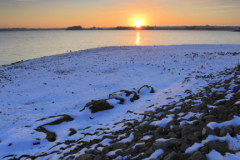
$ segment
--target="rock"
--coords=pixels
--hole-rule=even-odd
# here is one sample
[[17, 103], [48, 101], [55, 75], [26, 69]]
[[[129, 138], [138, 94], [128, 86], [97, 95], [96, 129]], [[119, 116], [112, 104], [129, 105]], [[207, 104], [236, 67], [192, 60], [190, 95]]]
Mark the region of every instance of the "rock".
[[172, 152], [166, 156], [165, 156], [163, 160], [177, 160], [178, 158], [178, 157], [177, 153], [173, 151], [174, 152]]
[[53, 132], [47, 132], [46, 139], [50, 142], [54, 142], [56, 139], [56, 134]]
[[166, 128], [166, 129], [170, 129], [170, 126], [174, 126], [177, 125], [178, 126], [179, 125], [179, 121], [175, 119], [167, 123]]
[[142, 133], [140, 132], [135, 132], [134, 135], [134, 137], [143, 137]]
[[234, 132], [233, 131], [232, 127], [228, 126], [222, 126], [220, 132], [220, 137], [228, 135], [226, 134], [229, 133], [230, 135]]
[[235, 127], [234, 130], [235, 134], [236, 134], [240, 135], [240, 125], [239, 125]]
[[110, 160], [108, 156], [106, 155], [105, 154], [102, 158], [102, 160]]
[[194, 154], [187, 159], [189, 160], [207, 160], [207, 158], [199, 151], [195, 152]]
[[220, 131], [221, 129], [217, 127], [216, 127], [212, 130], [215, 132], [216, 136], [219, 136], [220, 135]]
[[93, 160], [93, 155], [91, 154], [83, 154], [77, 157], [76, 158], [75, 160]]
[[209, 150], [213, 150], [213, 149], [217, 151], [218, 152], [219, 152], [223, 155], [225, 155], [225, 153], [228, 149], [228, 144], [225, 142], [221, 143], [223, 142], [208, 141], [210, 142], [208, 142], [204, 145], [208, 146]]
[[127, 149], [123, 152], [124, 157], [125, 156], [133, 153], [135, 151], [131, 148], [129, 148]]
[[115, 143], [111, 145], [110, 144], [110, 148], [113, 148], [111, 150], [113, 151], [119, 149], [125, 150], [127, 147], [128, 146], [124, 143]]
[[202, 137], [202, 133], [198, 131], [196, 132], [194, 132], [194, 136], [200, 140]]
[[208, 127], [204, 127], [202, 131], [202, 135], [205, 137], [207, 137], [209, 135], [215, 135], [215, 133], [212, 129]]
[[155, 129], [153, 133], [155, 134], [159, 134], [160, 135], [164, 133], [164, 128], [162, 127], [157, 127], [159, 128]]
[[209, 153], [209, 150], [207, 146], [203, 146], [205, 147], [202, 147], [198, 150], [205, 153]]
[[169, 138], [177, 138], [177, 136], [174, 132], [170, 132], [167, 136]]
[[185, 142], [182, 142], [180, 149], [182, 152], [186, 152], [184, 151], [189, 147], [191, 146], [189, 145]]
[[119, 150], [115, 152], [115, 157], [122, 156], [123, 155], [123, 151], [121, 150]]
[[189, 133], [186, 137], [187, 139], [191, 141], [191, 143], [200, 142], [197, 137], [194, 136], [190, 134]]
[[154, 93], [155, 92], [153, 88], [153, 87], [146, 85], [142, 86], [138, 91], [138, 93], [142, 95], [150, 93]]
[[96, 155], [101, 154], [101, 151], [100, 151], [96, 149], [94, 151], [93, 149], [93, 154]]
[[96, 155], [93, 160], [102, 160], [102, 158], [98, 153], [97, 157]]
[[73, 135], [76, 133], [77, 133], [75, 129], [71, 128], [69, 130], [70, 132], [68, 136], [72, 136]]
[[154, 151], [152, 147], [151, 147], [146, 151], [143, 153], [146, 154], [148, 156], [150, 156], [153, 152], [154, 154]]
[[189, 130], [194, 126], [190, 125], [185, 125], [181, 131], [181, 135], [183, 138], [183, 136], [188, 134], [192, 131]]
[[116, 98], [114, 99], [120, 100], [120, 104], [124, 104], [124, 100], [125, 102], [129, 97], [130, 99], [130, 101], [133, 102], [134, 102], [134, 101], [139, 99], [139, 95], [137, 95], [137, 93], [135, 91], [121, 90], [120, 91], [114, 92], [111, 94], [109, 94], [109, 99]]
[[213, 119], [217, 118], [213, 115], [205, 115], [204, 117], [203, 115], [203, 120], [207, 121], [205, 120], [209, 119]]
[[153, 149], [156, 150], [161, 148], [162, 149], [165, 151], [167, 149], [168, 145], [164, 142], [155, 142], [152, 146]]
[[[168, 143], [168, 142], [171, 143], [171, 146], [174, 146], [175, 147], [178, 146], [179, 143], [179, 140], [178, 139], [170, 139], [170, 140], [166, 141]], [[170, 146], [170, 145], [169, 146]]]
[[106, 101], [108, 100], [96, 100], [98, 101], [93, 100], [85, 105], [85, 108], [88, 107], [90, 108], [92, 113], [94, 113], [105, 110], [112, 109], [115, 107], [111, 105]]
[[188, 160], [188, 156], [189, 158], [191, 154], [189, 153], [178, 153], [178, 160]]
[[190, 129], [192, 133], [193, 131], [193, 133], [196, 132], [201, 132], [203, 128], [202, 126], [198, 125]]
[[103, 151], [104, 154], [107, 154], [109, 151], [110, 150], [108, 145], [104, 147], [102, 151]]

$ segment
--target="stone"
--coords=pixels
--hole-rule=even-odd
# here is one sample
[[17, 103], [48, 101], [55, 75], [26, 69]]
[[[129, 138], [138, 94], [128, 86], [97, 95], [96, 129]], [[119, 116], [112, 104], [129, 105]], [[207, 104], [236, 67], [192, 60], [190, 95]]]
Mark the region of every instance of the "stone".
[[75, 160], [93, 160], [93, 155], [91, 154], [83, 154], [77, 157], [76, 158]]
[[68, 136], [71, 136], [77, 133], [75, 129], [71, 128], [69, 130], [70, 132]]
[[194, 136], [200, 140], [202, 137], [202, 133], [198, 131], [196, 132], [194, 132]]
[[185, 127], [183, 126], [174, 126], [173, 129], [174, 132], [181, 132], [181, 130]]
[[170, 125], [171, 126], [179, 125], [179, 121], [175, 119], [167, 123], [166, 128], [166, 129], [170, 129]]
[[235, 134], [236, 134], [240, 135], [240, 125], [239, 125], [235, 127], [234, 130]]
[[153, 88], [153, 87], [146, 85], [142, 86], [138, 91], [139, 94], [146, 94], [147, 92], [150, 93], [154, 93], [155, 92]]
[[191, 154], [189, 153], [178, 153], [178, 160], [188, 160], [188, 158], [189, 158]]
[[208, 142], [204, 145], [208, 146], [209, 150], [213, 150], [213, 149], [217, 151], [218, 152], [219, 152], [223, 155], [225, 155], [225, 153], [228, 149], [228, 144], [225, 142], [220, 142], [210, 141]]
[[193, 143], [196, 142], [200, 142], [197, 137], [194, 136], [190, 134], [189, 134], [185, 137]]
[[53, 132], [47, 132], [46, 139], [50, 142], [54, 142], [56, 139], [56, 134]]
[[209, 153], [209, 150], [207, 146], [205, 146], [201, 148], [198, 150], [205, 153]]
[[103, 153], [107, 154], [110, 150], [108, 145], [107, 145], [103, 148], [102, 152], [103, 150]]
[[124, 157], [125, 156], [131, 154], [134, 152], [133, 148], [129, 148], [127, 149], [123, 152]]
[[93, 154], [96, 155], [101, 154], [101, 151], [100, 151], [96, 149], [94, 151], [93, 149]]
[[160, 135], [164, 133], [164, 128], [162, 127], [157, 127], [159, 128], [155, 129], [153, 133], [155, 134], [159, 134]]
[[162, 149], [165, 151], [167, 149], [168, 145], [164, 142], [155, 142], [152, 146], [153, 149], [156, 150], [161, 148]]
[[195, 152], [194, 154], [187, 159], [189, 160], [207, 160], [207, 158], [199, 151]]
[[115, 152], [115, 157], [122, 156], [123, 155], [123, 151], [121, 150], [119, 150]]
[[113, 151], [119, 149], [125, 150], [127, 147], [128, 146], [124, 143], [112, 143], [114, 144], [110, 145], [110, 148], [113, 148], [111, 150]]
[[106, 155], [105, 154], [102, 158], [102, 160], [110, 160], [108, 156]]
[[202, 131], [202, 135], [205, 137], [207, 137], [209, 135], [215, 135], [215, 132], [209, 127], [204, 127]]
[[228, 126], [222, 126], [220, 132], [220, 137], [228, 135], [226, 134], [229, 133], [230, 135], [234, 132], [233, 131], [232, 127]]
[[167, 136], [169, 138], [177, 138], [177, 136], [174, 132], [170, 132]]
[[185, 142], [182, 142], [181, 145], [180, 149], [182, 152], [186, 152], [184, 151], [189, 147], [191, 146], [189, 145]]
[[90, 108], [92, 113], [94, 113], [105, 110], [112, 109], [115, 107], [111, 105], [106, 101], [108, 100], [99, 100], [95, 101], [97, 100], [92, 100], [92, 101], [86, 104], [84, 108], [90, 107], [88, 108]]
[[173, 151], [174, 152], [172, 152], [163, 158], [163, 160], [177, 160], [178, 158], [178, 157], [177, 153]]
[[192, 133], [193, 132], [194, 133], [195, 132], [199, 132], [197, 131], [201, 132], [203, 128], [202, 126], [198, 125], [197, 126], [190, 129]]
[[97, 157], [96, 155], [93, 160], [102, 160], [102, 158], [98, 153]]
[[130, 99], [131, 102], [135, 102], [134, 101], [139, 99], [139, 95], [137, 95], [137, 93], [135, 91], [121, 90], [120, 91], [114, 92], [110, 94], [109, 95], [109, 99], [113, 99], [114, 98], [121, 101], [120, 102], [119, 104], [124, 104], [124, 102], [127, 98], [128, 100], [128, 97], [132, 97]]
[[220, 135], [220, 131], [221, 129], [217, 127], [216, 127], [212, 130], [215, 132], [216, 136], [219, 136]]
[[146, 151], [143, 153], [146, 154], [148, 156], [150, 156], [153, 152], [154, 154], [154, 151], [152, 147], [151, 147]]
[[204, 115], [202, 119], [206, 121], [206, 119], [213, 119], [217, 118], [213, 115], [205, 115], [205, 117]]

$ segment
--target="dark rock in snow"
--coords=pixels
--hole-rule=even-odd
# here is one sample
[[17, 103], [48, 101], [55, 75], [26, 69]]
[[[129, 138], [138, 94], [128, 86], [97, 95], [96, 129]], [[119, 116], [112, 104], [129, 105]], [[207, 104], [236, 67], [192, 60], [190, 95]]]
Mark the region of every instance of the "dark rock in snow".
[[114, 98], [118, 100], [120, 100], [120, 104], [124, 104], [125, 100], [127, 100], [129, 96], [130, 98], [131, 96], [130, 100], [131, 102], [135, 102], [134, 101], [139, 99], [139, 95], [137, 95], [137, 93], [135, 91], [121, 90], [120, 91], [114, 92], [110, 94], [109, 95], [109, 99], [113, 99]]
[[153, 87], [146, 85], [142, 86], [138, 91], [139, 94], [155, 93], [153, 92], [155, 92], [153, 88]]
[[226, 136], [228, 132], [230, 135], [234, 132], [233, 131], [232, 127], [228, 126], [222, 126], [220, 132], [220, 136], [223, 137], [221, 136]]
[[235, 134], [236, 134], [240, 135], [240, 125], [239, 125], [235, 127], [234, 130]]
[[75, 129], [71, 128], [69, 130], [70, 132], [68, 136], [72, 136], [73, 135], [76, 133], [77, 133]]
[[163, 160], [177, 160], [178, 158], [178, 154], [177, 153], [173, 151], [174, 152], [172, 152], [163, 158]]
[[93, 100], [85, 105], [85, 108], [88, 107], [90, 108], [92, 113], [94, 113], [105, 110], [112, 109], [115, 107], [111, 105], [106, 101], [108, 100], [96, 100], [98, 101]]
[[83, 154], [77, 157], [76, 158], [75, 160], [93, 160], [93, 155], [91, 154]]
[[195, 152], [192, 156], [190, 156], [188, 160], [207, 160], [207, 158], [199, 151]]
[[168, 146], [167, 143], [163, 142], [155, 142], [152, 146], [153, 149], [156, 150], [160, 149], [160, 148], [164, 150], [165, 151], [166, 150]]
[[204, 127], [202, 131], [202, 135], [206, 137], [209, 135], [215, 135], [215, 133], [212, 129], [208, 127]]
[[225, 153], [228, 149], [228, 144], [225, 142], [220, 142], [210, 141], [208, 142], [204, 145], [208, 146], [209, 150], [210, 151], [214, 149], [215, 150], [218, 152], [219, 152], [223, 155], [225, 155]]
[[115, 143], [111, 145], [110, 144], [110, 148], [113, 148], [111, 150], [113, 151], [119, 149], [123, 149], [124, 151], [127, 147], [128, 146], [124, 143]]

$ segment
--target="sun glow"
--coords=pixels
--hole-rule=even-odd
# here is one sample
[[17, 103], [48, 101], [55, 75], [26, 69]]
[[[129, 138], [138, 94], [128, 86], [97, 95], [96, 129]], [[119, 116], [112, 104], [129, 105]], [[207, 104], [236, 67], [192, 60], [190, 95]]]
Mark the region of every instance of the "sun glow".
[[137, 28], [141, 27], [142, 25], [142, 21], [140, 20], [136, 20], [135, 23], [134, 23]]

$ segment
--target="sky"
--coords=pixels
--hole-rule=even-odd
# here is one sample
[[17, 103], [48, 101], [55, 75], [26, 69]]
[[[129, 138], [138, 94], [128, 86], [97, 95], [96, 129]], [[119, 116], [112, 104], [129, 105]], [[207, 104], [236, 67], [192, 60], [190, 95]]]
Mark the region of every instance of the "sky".
[[0, 0], [0, 28], [13, 28], [17, 27], [32, 28], [64, 28], [66, 27], [80, 25], [85, 28], [95, 27], [137, 26], [135, 25], [156, 26], [185, 26], [199, 25], [203, 26], [207, 25], [220, 26], [240, 26], [240, 0]]

